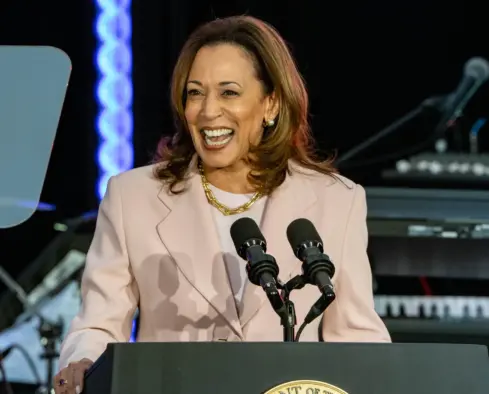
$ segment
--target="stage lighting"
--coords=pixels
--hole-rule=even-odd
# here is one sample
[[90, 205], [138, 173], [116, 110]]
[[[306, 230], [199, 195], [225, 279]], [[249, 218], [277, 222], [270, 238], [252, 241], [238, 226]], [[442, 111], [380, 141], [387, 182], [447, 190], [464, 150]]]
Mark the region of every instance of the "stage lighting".
[[[98, 73], [96, 96], [98, 104], [98, 114], [96, 122], [96, 127], [99, 138], [99, 143], [96, 156], [99, 171], [96, 191], [99, 201], [104, 196], [109, 178], [132, 168], [134, 155], [132, 142], [133, 130], [133, 122], [132, 103], [133, 99], [131, 38], [132, 34], [131, 17], [131, 0], [97, 0], [97, 12], [95, 29], [98, 43], [95, 60]], [[135, 329], [130, 341], [135, 341]]]
[[98, 107], [98, 114], [96, 122], [96, 129], [99, 136], [99, 143], [96, 156], [99, 171], [96, 191], [100, 201], [103, 197], [110, 177], [132, 168], [134, 155], [132, 142], [133, 124], [132, 103], [133, 99], [131, 38], [132, 34], [130, 5], [132, 0], [97, 0], [97, 13], [95, 29], [98, 42], [95, 61], [98, 73], [96, 92]]

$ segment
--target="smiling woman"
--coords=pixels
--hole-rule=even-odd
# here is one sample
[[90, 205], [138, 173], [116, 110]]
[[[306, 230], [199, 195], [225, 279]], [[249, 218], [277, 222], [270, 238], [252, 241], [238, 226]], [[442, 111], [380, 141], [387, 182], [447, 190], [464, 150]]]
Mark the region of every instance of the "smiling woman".
[[177, 132], [172, 140], [161, 145], [157, 159], [162, 164], [155, 169], [157, 177], [169, 184], [172, 191], [178, 193], [190, 163], [196, 153], [201, 161], [208, 180], [218, 188], [237, 193], [256, 191], [267, 196], [284, 181], [291, 159], [302, 166], [327, 175], [336, 173], [330, 160], [323, 161], [314, 156], [315, 147], [308, 124], [308, 96], [301, 76], [284, 40], [271, 25], [251, 17], [232, 17], [217, 20], [202, 26], [193, 33], [182, 50], [174, 70], [172, 81], [172, 104], [177, 123]]
[[[197, 54], [190, 71], [186, 94], [185, 117], [196, 151], [200, 158], [209, 181], [219, 188], [236, 193], [251, 192], [247, 181], [246, 162], [251, 146], [259, 146], [262, 137], [264, 119], [274, 120], [278, 113], [278, 104], [273, 95], [266, 95], [261, 81], [257, 78], [252, 58], [240, 47], [230, 44], [221, 44], [202, 48]], [[230, 183], [218, 175], [220, 169], [243, 174], [241, 180]]]
[[[56, 378], [57, 393], [73, 392], [83, 384], [84, 371], [102, 353], [109, 342], [130, 340], [133, 313], [139, 305], [140, 321], [137, 341], [282, 341], [283, 333], [279, 319], [262, 288], [250, 282], [243, 262], [235, 247], [229, 231], [233, 223], [246, 216], [258, 223], [267, 242], [269, 253], [275, 256], [283, 282], [301, 273], [300, 264], [289, 245], [286, 234], [289, 224], [299, 218], [306, 218], [314, 223], [336, 268], [333, 280], [336, 298], [323, 315], [305, 328], [301, 338], [306, 341], [389, 342], [389, 334], [374, 309], [371, 272], [366, 252], [367, 241], [365, 192], [362, 187], [335, 173], [330, 160], [322, 161], [314, 157], [314, 144], [308, 126], [308, 98], [302, 79], [283, 39], [269, 24], [251, 17], [242, 16], [215, 20], [198, 29], [185, 44], [175, 67], [172, 84], [172, 102], [178, 128], [171, 141], [163, 141], [156, 164], [132, 170], [111, 178], [100, 211], [82, 282], [82, 307], [63, 343], [60, 360], [62, 369]], [[316, 286], [308, 286], [294, 294], [297, 320], [302, 322], [320, 294]]]

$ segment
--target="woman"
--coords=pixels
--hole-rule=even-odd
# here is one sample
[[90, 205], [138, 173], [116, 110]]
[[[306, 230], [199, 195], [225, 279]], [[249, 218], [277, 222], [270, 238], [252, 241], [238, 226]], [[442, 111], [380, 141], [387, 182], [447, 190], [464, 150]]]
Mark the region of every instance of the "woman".
[[[280, 267], [280, 278], [284, 281], [300, 273], [301, 263], [295, 258], [286, 238], [286, 228], [292, 220], [302, 217], [310, 219], [316, 226], [336, 267], [334, 279], [337, 298], [321, 318], [303, 331], [302, 341], [317, 341], [319, 331], [325, 341], [390, 341], [388, 332], [374, 309], [370, 268], [366, 253], [367, 238], [365, 193], [363, 188], [336, 174], [330, 162], [315, 159], [308, 124], [308, 99], [304, 85], [284, 41], [272, 27], [252, 17], [231, 17], [210, 22], [197, 30], [186, 43], [175, 66], [172, 82], [172, 102], [178, 128], [174, 138], [161, 145], [158, 164], [133, 170], [112, 178], [101, 206], [93, 242], [88, 255], [82, 285], [83, 305], [62, 345], [60, 365], [63, 369], [56, 378], [57, 393], [72, 392], [82, 384], [84, 370], [102, 353], [109, 342], [129, 341], [131, 321], [138, 304], [140, 312], [139, 341], [282, 341], [282, 328], [262, 289], [247, 282], [244, 262], [237, 255], [229, 233], [230, 224], [246, 215], [259, 223], [268, 244], [268, 251], [275, 256]], [[298, 321], [302, 320], [319, 295], [317, 288], [309, 286], [293, 294]]]

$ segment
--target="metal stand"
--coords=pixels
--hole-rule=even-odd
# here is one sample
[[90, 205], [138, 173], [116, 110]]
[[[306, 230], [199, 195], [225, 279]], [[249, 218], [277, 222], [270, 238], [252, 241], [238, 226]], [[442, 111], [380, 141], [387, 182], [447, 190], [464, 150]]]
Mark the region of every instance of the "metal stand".
[[286, 307], [286, 311], [285, 315], [281, 319], [281, 324], [283, 327], [283, 334], [284, 342], [295, 342], [295, 327], [297, 322], [294, 303], [290, 299], [290, 294], [292, 290], [299, 289], [303, 288], [306, 283], [302, 275], [298, 275], [285, 284], [279, 286], [282, 290], [282, 297], [285, 303]]
[[61, 339], [63, 328], [63, 323], [61, 319], [56, 322], [51, 322], [41, 317], [40, 320], [40, 324], [38, 330], [40, 337], [41, 343], [45, 351], [41, 355], [42, 359], [46, 360], [46, 379], [45, 384], [38, 389], [37, 394], [53, 393], [54, 363], [59, 356], [57, 346]]
[[[393, 133], [412, 120], [418, 117], [428, 109], [435, 109], [440, 112], [443, 110], [447, 97], [448, 96], [435, 96], [424, 100], [421, 104], [393, 123], [354, 147], [338, 158], [336, 164], [338, 165], [352, 158], [365, 150], [381, 139]], [[437, 126], [437, 134], [443, 129], [444, 124]]]
[[[57, 346], [61, 340], [63, 329], [63, 321], [60, 317], [57, 322], [53, 322], [43, 317], [36, 306], [30, 304], [27, 295], [21, 286], [0, 266], [0, 283], [4, 283], [15, 295], [22, 305], [25, 312], [25, 316], [21, 322], [37, 317], [40, 321], [38, 331], [41, 344], [44, 350], [40, 357], [46, 361], [46, 380], [43, 385], [41, 382], [36, 394], [44, 394], [53, 392], [54, 364], [55, 360], [59, 357]], [[39, 301], [38, 305], [42, 304]]]

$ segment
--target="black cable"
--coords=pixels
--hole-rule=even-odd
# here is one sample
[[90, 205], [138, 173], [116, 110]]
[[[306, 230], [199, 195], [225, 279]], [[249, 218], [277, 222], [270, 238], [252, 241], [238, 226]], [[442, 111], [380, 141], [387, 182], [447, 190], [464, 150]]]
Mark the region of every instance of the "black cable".
[[26, 349], [18, 344], [15, 344], [11, 346], [11, 350], [16, 349], [22, 354], [32, 373], [38, 385], [41, 386], [43, 383], [38, 371], [36, 367], [33, 359], [29, 354]]
[[321, 296], [310, 309], [299, 329], [295, 338], [295, 342], [299, 342], [299, 338], [306, 326], [322, 315], [333, 301], [335, 300], [335, 297], [330, 297], [324, 294], [321, 295]]
[[295, 342], [299, 342], [300, 337], [302, 333], [306, 326], [307, 326], [308, 322], [304, 321], [301, 325], [298, 330], [295, 338]]
[[2, 382], [5, 388], [6, 394], [14, 394], [11, 384], [8, 381], [7, 377], [6, 372], [3, 365], [3, 360], [4, 359], [0, 358], [0, 371], [2, 375]]

